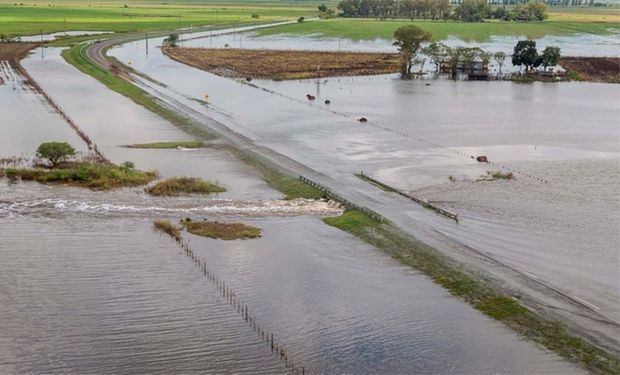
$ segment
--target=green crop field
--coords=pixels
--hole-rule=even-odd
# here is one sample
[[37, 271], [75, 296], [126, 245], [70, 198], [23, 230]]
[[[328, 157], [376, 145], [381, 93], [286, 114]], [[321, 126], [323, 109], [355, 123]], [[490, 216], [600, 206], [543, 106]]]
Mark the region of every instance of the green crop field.
[[[316, 2], [270, 1], [247, 1], [231, 3], [208, 1], [188, 1], [148, 2], [120, 1], [96, 2], [90, 3], [86, 1], [40, 2], [28, 2], [0, 0], [0, 33], [19, 34], [32, 34], [71, 30], [125, 32], [143, 30], [168, 29], [209, 24], [227, 24], [241, 22], [295, 19], [299, 17], [316, 15]], [[252, 14], [259, 14], [259, 19], [252, 18]]]
[[548, 35], [567, 35], [578, 33], [611, 34], [613, 29], [620, 30], [620, 12], [616, 9], [610, 9], [605, 12], [584, 10], [566, 10], [556, 11], [552, 9], [548, 20], [540, 22], [505, 22], [501, 21], [471, 22], [408, 20], [392, 20], [352, 19], [338, 18], [283, 26], [261, 30], [260, 35], [286, 34], [299, 35], [310, 35], [318, 37], [339, 37], [357, 40], [383, 38], [391, 40], [394, 30], [401, 26], [409, 24], [417, 25], [432, 33], [435, 40], [443, 40], [450, 36], [458, 37], [464, 40], [481, 42], [489, 40], [491, 36], [526, 36], [530, 38], [538, 38]]

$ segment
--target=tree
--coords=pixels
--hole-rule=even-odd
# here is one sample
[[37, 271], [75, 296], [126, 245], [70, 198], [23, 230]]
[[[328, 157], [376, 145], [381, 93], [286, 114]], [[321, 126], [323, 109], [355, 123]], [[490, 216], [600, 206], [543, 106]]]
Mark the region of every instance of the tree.
[[298, 23], [303, 23], [305, 21], [305, 17], [301, 16], [303, 17], [299, 17], [297, 20]]
[[322, 4], [318, 6], [319, 13], [320, 12], [327, 12], [328, 8], [325, 4]]
[[541, 63], [545, 69], [550, 66], [554, 66], [558, 64], [560, 59], [560, 47], [549, 46], [544, 49], [541, 58]]
[[433, 35], [417, 26], [411, 25], [399, 27], [394, 33], [394, 37], [396, 40], [392, 45], [397, 46], [400, 53], [401, 63], [401, 78], [405, 79], [410, 77], [414, 58], [420, 49], [422, 43], [429, 42], [432, 40], [432, 36]]
[[440, 64], [444, 59], [447, 54], [447, 46], [442, 43], [431, 43], [430, 45], [422, 49], [421, 52], [428, 56], [433, 64], [435, 64], [435, 70], [439, 72]]
[[491, 9], [486, 0], [463, 0], [455, 9], [454, 11], [456, 18], [464, 21], [471, 22], [477, 22], [487, 18], [489, 18]]
[[502, 68], [505, 62], [506, 57], [507, 57], [506, 53], [500, 51], [493, 54], [493, 57], [497, 63], [499, 67], [499, 73], [501, 76], [502, 72]]
[[36, 152], [36, 156], [49, 160], [53, 168], [61, 161], [65, 159], [70, 156], [74, 156], [76, 152], [72, 146], [65, 142], [47, 142], [39, 145]]
[[547, 10], [547, 6], [540, 1], [534, 1], [528, 3], [525, 7], [528, 16], [528, 20], [537, 20], [542, 21], [548, 17]]
[[536, 67], [538, 67], [542, 62], [536, 48], [536, 42], [531, 40], [524, 40], [518, 42], [514, 49], [512, 57], [512, 64], [516, 66], [520, 66], [524, 65], [526, 67], [526, 71], [529, 71]]
[[177, 33], [173, 33], [168, 36], [168, 37], [164, 39], [164, 44], [166, 44], [172, 47], [176, 47], [177, 43], [179, 39], [179, 35]]

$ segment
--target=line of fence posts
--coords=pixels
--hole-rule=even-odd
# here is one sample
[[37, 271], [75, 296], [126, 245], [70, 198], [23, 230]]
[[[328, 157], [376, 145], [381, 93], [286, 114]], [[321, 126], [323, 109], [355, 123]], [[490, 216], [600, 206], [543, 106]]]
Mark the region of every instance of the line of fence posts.
[[416, 197], [399, 189], [393, 187], [375, 179], [365, 174], [361, 170], [359, 177], [371, 183], [381, 187], [387, 190], [394, 192], [411, 200], [417, 203], [426, 208], [433, 210], [438, 213], [457, 222], [459, 222], [458, 215], [445, 210], [430, 203], [422, 199]]
[[191, 259], [193, 264], [198, 267], [202, 274], [215, 286], [218, 291], [249, 326], [257, 335], [262, 342], [270, 345], [271, 351], [280, 361], [284, 361], [286, 368], [291, 368], [291, 374], [298, 374], [305, 375], [305, 367], [297, 365], [288, 359], [288, 355], [283, 345], [276, 340], [273, 333], [261, 326], [257, 321], [256, 316], [252, 315], [247, 304], [243, 303], [234, 291], [218, 276], [213, 271], [208, 265], [206, 261], [202, 260], [190, 247], [188, 239], [187, 241], [180, 238], [174, 238], [184, 254]]

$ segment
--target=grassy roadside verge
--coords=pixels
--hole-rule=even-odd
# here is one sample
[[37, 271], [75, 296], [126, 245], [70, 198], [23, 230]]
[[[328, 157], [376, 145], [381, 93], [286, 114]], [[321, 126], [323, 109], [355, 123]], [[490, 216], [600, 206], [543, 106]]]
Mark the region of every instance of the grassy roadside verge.
[[213, 136], [204, 130], [198, 127], [193, 125], [191, 120], [165, 108], [151, 95], [129, 82], [116, 76], [112, 73], [102, 69], [90, 63], [84, 54], [88, 44], [78, 44], [62, 52], [63, 58], [69, 63], [84, 73], [89, 75], [105, 85], [112, 90], [129, 98], [138, 104], [153, 112], [172, 123], [190, 135], [203, 139], [213, 139]]
[[388, 223], [381, 223], [359, 211], [347, 210], [343, 215], [324, 219], [325, 223], [350, 233], [385, 252], [400, 262], [422, 272], [454, 295], [462, 299], [486, 315], [502, 322], [514, 330], [520, 335], [537, 343], [591, 372], [599, 374], [615, 374], [620, 372], [620, 361], [611, 354], [598, 348], [579, 337], [570, 334], [560, 322], [548, 319], [525, 307], [516, 299], [495, 289], [482, 279], [465, 270], [456, 263], [429, 246], [418, 241]]

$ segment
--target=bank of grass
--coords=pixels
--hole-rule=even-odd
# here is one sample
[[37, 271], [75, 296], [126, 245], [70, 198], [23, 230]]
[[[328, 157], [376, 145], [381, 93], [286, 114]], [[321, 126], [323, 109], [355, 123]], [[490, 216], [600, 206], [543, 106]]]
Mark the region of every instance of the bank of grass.
[[257, 238], [261, 236], [261, 232], [260, 228], [255, 227], [239, 223], [225, 223], [214, 221], [213, 222], [207, 221], [195, 222], [186, 220], [181, 222], [188, 232], [196, 235], [209, 238], [226, 240], [247, 239]]
[[128, 1], [112, 0], [101, 3], [82, 1], [59, 1], [49, 2], [0, 0], [0, 33], [31, 34], [48, 33], [68, 30], [130, 32], [163, 30], [202, 25], [217, 25], [253, 21], [252, 14], [258, 14], [260, 20], [269, 21], [284, 19], [295, 19], [301, 16], [309, 16], [317, 13], [315, 3], [288, 1], [271, 1], [238, 3], [222, 1], [191, 2], [171, 0], [164, 3], [151, 1]]
[[492, 36], [524, 36], [531, 39], [535, 39], [550, 35], [569, 35], [577, 33], [611, 34], [610, 28], [620, 29], [620, 20], [615, 22], [584, 22], [562, 21], [516, 22], [493, 21], [481, 22], [472, 22], [408, 20], [389, 20], [383, 21], [371, 19], [355, 19], [335, 18], [330, 19], [286, 25], [259, 30], [258, 34], [263, 36], [279, 34], [286, 34], [330, 38], [346, 38], [354, 40], [370, 40], [380, 38], [392, 41], [394, 31], [399, 27], [406, 25], [416, 25], [431, 33], [435, 41], [444, 40], [451, 36], [467, 41], [482, 42], [489, 41]]
[[87, 188], [95, 190], [109, 190], [122, 187], [132, 187], [145, 185], [159, 177], [157, 171], [142, 171], [132, 168], [110, 164], [73, 163], [53, 169], [37, 168], [6, 168], [3, 173], [14, 180], [19, 179], [23, 181], [36, 181], [43, 184], [60, 184]]
[[150, 195], [157, 196], [177, 196], [189, 194], [200, 194], [205, 195], [215, 193], [225, 192], [226, 189], [214, 183], [199, 178], [191, 177], [176, 177], [163, 180], [158, 182], [154, 185], [146, 190]]
[[165, 220], [157, 220], [153, 222], [153, 228], [155, 231], [159, 231], [167, 234], [173, 238], [178, 241], [181, 239], [181, 229], [179, 226], [175, 225], [169, 221]]
[[496, 170], [498, 171], [487, 171], [487, 176], [495, 180], [511, 180], [515, 179], [514, 173], [510, 172], [503, 172], [500, 170]]
[[518, 300], [495, 289], [480, 276], [474, 274], [427, 245], [420, 242], [388, 223], [382, 223], [356, 210], [347, 210], [341, 216], [325, 218], [323, 222], [352, 234], [382, 250], [402, 263], [422, 272], [454, 295], [464, 300], [474, 307], [488, 316], [504, 323], [523, 336], [559, 354], [568, 360], [594, 373], [613, 374], [620, 372], [620, 363], [616, 357], [578, 337], [571, 335], [561, 323], [547, 319], [522, 305]]
[[398, 72], [400, 68], [399, 54], [393, 53], [346, 52], [311, 51], [269, 50], [251, 49], [220, 49], [198, 48], [164, 47], [163, 52], [173, 59], [188, 65], [226, 77], [241, 78], [245, 77], [282, 80], [316, 78], [320, 66], [320, 76], [324, 77], [387, 74]]
[[159, 142], [140, 144], [136, 144], [124, 145], [128, 148], [149, 149], [165, 149], [188, 148], [199, 148], [204, 146], [204, 142], [200, 141], [172, 141], [168, 142]]
[[140, 88], [110, 72], [100, 68], [89, 61], [84, 54], [88, 44], [78, 44], [62, 52], [62, 56], [66, 61], [74, 66], [84, 73], [93, 77], [111, 89], [129, 98], [138, 104], [153, 112], [172, 123], [190, 135], [202, 139], [213, 139], [213, 136], [199, 126], [195, 126], [190, 119], [167, 109], [163, 106], [152, 96]]

